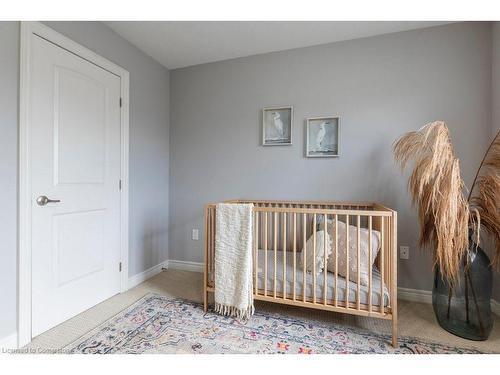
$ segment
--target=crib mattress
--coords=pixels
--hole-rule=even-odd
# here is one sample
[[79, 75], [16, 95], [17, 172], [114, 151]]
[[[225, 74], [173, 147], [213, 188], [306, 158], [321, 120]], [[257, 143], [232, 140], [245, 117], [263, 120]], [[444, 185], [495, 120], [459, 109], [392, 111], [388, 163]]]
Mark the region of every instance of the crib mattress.
[[[356, 302], [357, 286], [354, 282], [350, 281], [347, 284], [348, 293], [346, 290], [346, 279], [338, 274], [338, 293], [337, 300], [344, 302], [347, 294], [349, 298], [349, 302]], [[378, 269], [374, 266], [372, 270], [372, 306], [380, 306], [380, 294], [381, 278]], [[267, 275], [267, 290], [269, 295], [272, 295], [274, 284], [274, 250], [267, 250]], [[293, 293], [293, 252], [286, 252], [286, 293], [289, 294]], [[283, 251], [277, 251], [277, 272], [276, 289], [277, 293], [283, 292]], [[265, 250], [259, 250], [258, 255], [258, 288], [264, 291]], [[303, 273], [300, 261], [300, 254], [297, 253], [296, 266], [296, 296], [302, 296], [303, 286]], [[334, 296], [335, 278], [335, 274], [327, 271], [327, 299], [333, 300]], [[324, 276], [323, 273], [316, 275], [316, 300], [322, 300], [324, 291], [323, 287], [324, 283]], [[312, 298], [313, 294], [313, 276], [311, 272], [306, 272], [306, 297]], [[369, 298], [369, 293], [368, 286], [360, 285], [360, 304], [368, 304]], [[389, 306], [389, 292], [384, 284], [384, 306]]]

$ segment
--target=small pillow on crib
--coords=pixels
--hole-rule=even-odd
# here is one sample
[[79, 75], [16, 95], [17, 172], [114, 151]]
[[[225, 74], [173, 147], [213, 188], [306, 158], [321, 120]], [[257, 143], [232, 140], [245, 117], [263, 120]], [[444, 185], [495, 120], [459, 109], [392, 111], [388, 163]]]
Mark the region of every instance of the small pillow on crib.
[[[369, 273], [369, 255], [368, 251], [369, 245], [369, 230], [365, 228], [360, 228], [360, 285], [368, 285]], [[346, 226], [344, 222], [338, 221], [338, 256], [337, 263], [339, 276], [347, 277]], [[357, 262], [357, 227], [349, 224], [349, 279], [356, 283], [358, 275]], [[371, 248], [371, 261], [372, 267], [380, 249], [380, 232], [372, 229]], [[335, 273], [335, 242], [332, 245], [332, 254], [328, 257], [327, 266], [328, 271]], [[328, 227], [330, 231], [335, 230], [333, 222], [329, 220]], [[333, 238], [335, 238], [333, 233]]]
[[[313, 272], [315, 262], [316, 271], [317, 275], [323, 271], [325, 258], [324, 254], [325, 244], [324, 240], [325, 238], [324, 230], [316, 231], [316, 246], [315, 259], [313, 250], [314, 248], [314, 235], [310, 236], [306, 243], [306, 252], [302, 248], [301, 257], [301, 266], [304, 267], [304, 253], [306, 253], [306, 257], [305, 261], [306, 265], [306, 270], [309, 272]], [[332, 241], [331, 237], [327, 232], [326, 239], [327, 259], [331, 256], [332, 246]]]

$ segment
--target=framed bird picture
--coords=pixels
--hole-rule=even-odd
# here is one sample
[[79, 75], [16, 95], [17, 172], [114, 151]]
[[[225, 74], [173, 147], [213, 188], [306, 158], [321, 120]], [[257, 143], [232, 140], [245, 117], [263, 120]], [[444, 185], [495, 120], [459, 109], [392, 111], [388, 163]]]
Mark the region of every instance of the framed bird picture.
[[293, 112], [293, 106], [282, 106], [284, 107], [264, 108], [262, 111], [262, 146], [292, 145], [292, 134]]
[[339, 157], [339, 141], [340, 121], [340, 117], [318, 117], [316, 118], [308, 118], [306, 121], [306, 157]]

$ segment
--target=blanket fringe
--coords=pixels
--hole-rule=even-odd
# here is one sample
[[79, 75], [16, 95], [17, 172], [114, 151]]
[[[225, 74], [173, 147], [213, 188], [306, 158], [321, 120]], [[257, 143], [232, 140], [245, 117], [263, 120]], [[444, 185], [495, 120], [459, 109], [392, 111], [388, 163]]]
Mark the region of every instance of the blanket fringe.
[[235, 317], [242, 320], [248, 320], [254, 313], [254, 306], [252, 305], [245, 309], [239, 309], [239, 308], [218, 303], [215, 303], [215, 311], [219, 314], [226, 316], [228, 316]]

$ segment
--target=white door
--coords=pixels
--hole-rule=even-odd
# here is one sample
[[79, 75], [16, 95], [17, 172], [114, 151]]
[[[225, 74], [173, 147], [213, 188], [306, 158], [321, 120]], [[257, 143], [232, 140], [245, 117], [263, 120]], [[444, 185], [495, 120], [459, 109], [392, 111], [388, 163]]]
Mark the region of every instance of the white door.
[[[36, 35], [32, 35], [30, 83], [30, 131], [28, 144], [31, 167], [32, 223], [32, 337], [36, 336], [75, 315], [118, 293], [120, 287], [120, 78], [106, 70]], [[44, 197], [58, 202], [47, 201]]]

